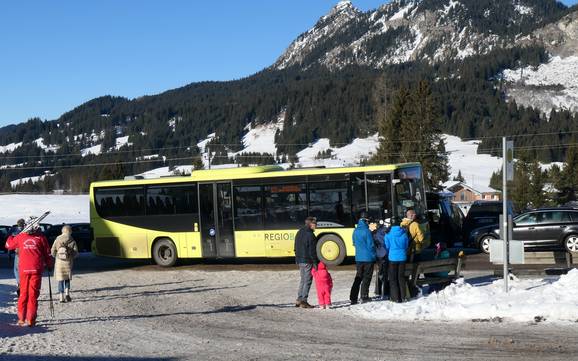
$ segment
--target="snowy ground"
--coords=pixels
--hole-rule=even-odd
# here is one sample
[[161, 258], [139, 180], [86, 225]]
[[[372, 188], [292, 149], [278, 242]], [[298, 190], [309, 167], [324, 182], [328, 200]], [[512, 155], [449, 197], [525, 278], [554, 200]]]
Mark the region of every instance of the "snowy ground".
[[462, 141], [459, 137], [448, 135], [443, 135], [446, 142], [446, 149], [449, 154], [449, 161], [451, 176], [457, 176], [460, 170], [467, 184], [474, 186], [478, 185], [487, 187], [489, 185], [492, 172], [499, 170], [502, 165], [502, 159], [486, 154], [476, 154], [480, 141]]
[[19, 218], [25, 219], [31, 216], [38, 216], [49, 210], [51, 213], [43, 222], [48, 223], [56, 224], [65, 223], [89, 222], [89, 195], [41, 195], [19, 194], [5, 194], [0, 196], [0, 225], [14, 225]]
[[[578, 323], [520, 322], [489, 320], [446, 322], [404, 321], [405, 317], [394, 320], [380, 320], [374, 315], [368, 319], [360, 310], [383, 307], [390, 303], [385, 301], [351, 307], [347, 305], [348, 293], [354, 274], [350, 267], [331, 271], [336, 285], [333, 297], [336, 308], [329, 310], [298, 310], [292, 304], [299, 274], [293, 267], [276, 269], [276, 265], [263, 264], [237, 267], [194, 265], [165, 270], [152, 266], [127, 268], [121, 267], [97, 271], [95, 267], [84, 268], [73, 278], [73, 303], [55, 304], [56, 318], [49, 319], [46, 277], [40, 299], [39, 325], [36, 329], [20, 328], [15, 325], [11, 272], [6, 268], [0, 268], [0, 357], [3, 361], [71, 359], [94, 360], [140, 359], [171, 360], [329, 360], [519, 360], [570, 360], [578, 351], [575, 339]], [[86, 256], [77, 261], [77, 266], [93, 260]], [[316, 303], [314, 286], [309, 301]], [[570, 312], [578, 313], [575, 302]], [[487, 300], [490, 314], [492, 300]], [[0, 263], [5, 264], [5, 258], [0, 257]]]

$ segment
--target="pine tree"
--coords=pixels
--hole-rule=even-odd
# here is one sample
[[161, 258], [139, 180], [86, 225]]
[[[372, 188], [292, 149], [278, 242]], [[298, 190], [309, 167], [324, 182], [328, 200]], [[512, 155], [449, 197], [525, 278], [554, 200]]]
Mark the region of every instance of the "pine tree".
[[567, 150], [566, 158], [563, 170], [560, 172], [560, 176], [556, 188], [558, 189], [558, 193], [556, 200], [559, 205], [563, 205], [569, 202], [576, 200], [576, 192], [578, 185], [578, 152], [575, 146], [570, 146]]
[[529, 201], [533, 208], [538, 208], [544, 206], [546, 199], [544, 192], [545, 182], [545, 177], [543, 172], [538, 161], [535, 159], [529, 166], [529, 168], [531, 183], [529, 190]]
[[404, 161], [401, 156], [401, 144], [400, 140], [401, 136], [401, 126], [408, 117], [408, 110], [409, 92], [403, 85], [395, 94], [391, 106], [387, 108], [386, 93], [385, 95], [386, 87], [385, 80], [382, 76], [376, 86], [376, 95], [374, 95], [374, 100], [377, 108], [376, 115], [380, 139], [380, 144], [373, 159], [373, 163], [385, 164], [396, 163]]
[[462, 175], [461, 170], [459, 170], [458, 173], [458, 175], [453, 178], [454, 181], [465, 182], [465, 180], [463, 176]]

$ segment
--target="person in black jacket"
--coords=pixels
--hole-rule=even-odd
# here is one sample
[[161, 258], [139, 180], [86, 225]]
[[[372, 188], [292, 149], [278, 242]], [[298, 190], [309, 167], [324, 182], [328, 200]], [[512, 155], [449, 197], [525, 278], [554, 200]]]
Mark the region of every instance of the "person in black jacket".
[[300, 280], [297, 299], [295, 305], [296, 307], [307, 308], [314, 308], [307, 302], [312, 280], [312, 275], [311, 270], [318, 265], [317, 251], [316, 253], [317, 238], [314, 233], [317, 222], [315, 217], [308, 217], [305, 221], [305, 226], [298, 231], [295, 237], [295, 244], [294, 248], [296, 264], [298, 264], [300, 271]]

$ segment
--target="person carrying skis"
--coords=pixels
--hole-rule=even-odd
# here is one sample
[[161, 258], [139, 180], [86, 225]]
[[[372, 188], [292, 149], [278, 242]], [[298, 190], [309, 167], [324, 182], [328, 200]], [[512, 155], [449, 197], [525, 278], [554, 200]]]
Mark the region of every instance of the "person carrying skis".
[[64, 225], [62, 228], [61, 233], [54, 242], [51, 249], [51, 253], [55, 260], [54, 275], [55, 278], [58, 282], [58, 287], [61, 303], [69, 302], [72, 300], [70, 296], [70, 281], [72, 277], [72, 270], [73, 260], [78, 254], [78, 250], [76, 242], [71, 236], [72, 230], [69, 225]]
[[[16, 292], [17, 296], [18, 298], [20, 294], [20, 283], [18, 267], [19, 258], [18, 255], [18, 250], [14, 250], [14, 258], [13, 271], [16, 282], [17, 288]], [[11, 232], [11, 236], [15, 236], [19, 234], [23, 229], [25, 225], [25, 223], [24, 219], [19, 219], [16, 224], [16, 226], [12, 228]]]
[[6, 248], [9, 250], [17, 250], [19, 255], [20, 295], [18, 299], [18, 325], [22, 326], [26, 325], [32, 327], [35, 325], [37, 316], [38, 298], [40, 293], [42, 273], [45, 268], [51, 269], [52, 265], [52, 259], [50, 255], [50, 249], [47, 239], [39, 230], [38, 226], [33, 226], [30, 230], [8, 238], [6, 242]]
[[325, 309], [330, 308], [331, 304], [331, 292], [333, 287], [333, 283], [332, 278], [325, 265], [323, 262], [318, 262], [317, 269], [313, 268], [311, 272], [316, 286], [319, 307]]

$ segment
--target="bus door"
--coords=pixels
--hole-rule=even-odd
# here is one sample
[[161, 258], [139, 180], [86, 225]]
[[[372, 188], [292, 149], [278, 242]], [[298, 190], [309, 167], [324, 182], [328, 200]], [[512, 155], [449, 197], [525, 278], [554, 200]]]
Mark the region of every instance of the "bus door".
[[233, 222], [232, 195], [231, 183], [213, 183], [209, 184], [200, 184], [199, 189], [201, 232], [201, 237], [202, 253], [203, 257], [235, 257], [235, 252]]
[[390, 218], [392, 215], [392, 210], [391, 173], [366, 173], [366, 190], [367, 208], [368, 214], [371, 218], [384, 220]]

